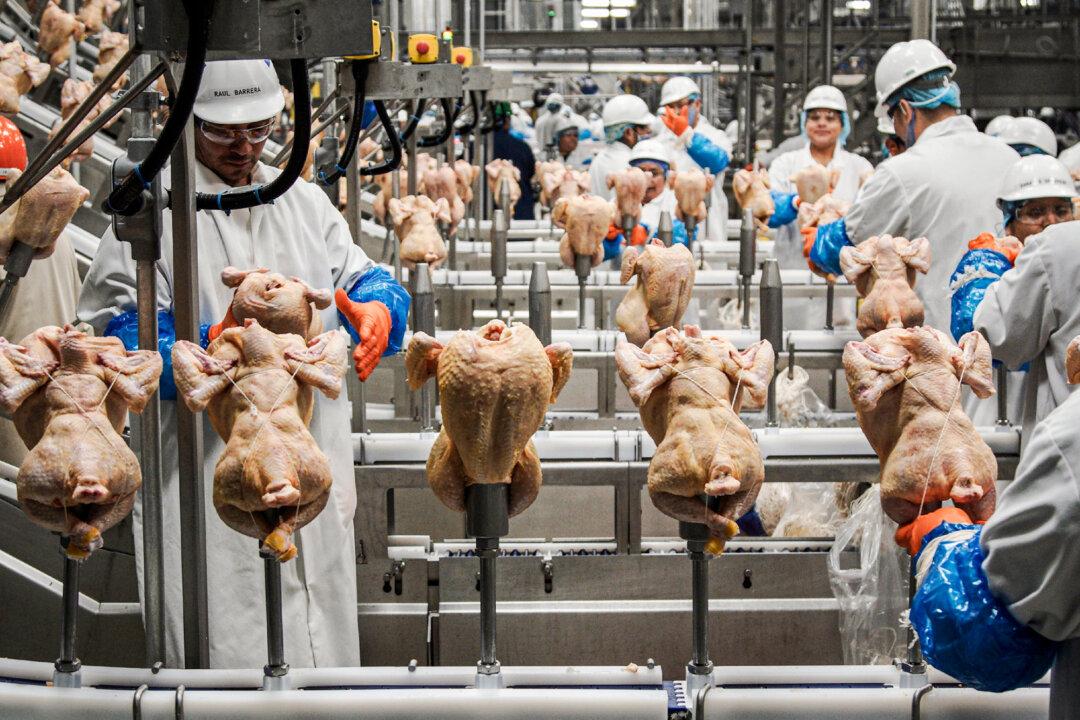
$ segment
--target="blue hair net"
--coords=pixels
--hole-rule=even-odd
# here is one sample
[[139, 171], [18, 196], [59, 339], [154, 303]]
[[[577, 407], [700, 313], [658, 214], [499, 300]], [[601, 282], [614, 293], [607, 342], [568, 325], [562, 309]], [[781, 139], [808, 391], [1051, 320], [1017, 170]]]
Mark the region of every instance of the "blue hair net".
[[670, 169], [669, 164], [658, 159], [648, 158], [640, 158], [629, 162], [632, 167], [637, 167], [643, 164], [648, 163], [654, 164], [662, 168], [662, 169], [666, 177]]
[[628, 128], [632, 127], [632, 123], [621, 123], [605, 127], [605, 139], [608, 144], [614, 143], [620, 139]]
[[[891, 95], [886, 102], [889, 108], [893, 108], [902, 99], [906, 100], [916, 108], [933, 109], [943, 105], [948, 105], [955, 108], [960, 108], [960, 89], [958, 84], [951, 80], [951, 72], [945, 67], [922, 75], [917, 80], [902, 87]], [[924, 85], [938, 83], [939, 87], [915, 87], [915, 85]]]
[[[840, 112], [842, 123], [842, 128], [838, 140], [839, 146], [844, 147], [851, 130], [848, 112]], [[800, 113], [800, 134], [804, 137], [808, 137], [806, 133], [806, 124], [808, 115], [808, 111], [804, 110]]]
[[1042, 149], [1036, 146], [1024, 143], [1017, 143], [1009, 145], [1022, 157], [1025, 157], [1033, 155], [1046, 155], [1047, 153]]

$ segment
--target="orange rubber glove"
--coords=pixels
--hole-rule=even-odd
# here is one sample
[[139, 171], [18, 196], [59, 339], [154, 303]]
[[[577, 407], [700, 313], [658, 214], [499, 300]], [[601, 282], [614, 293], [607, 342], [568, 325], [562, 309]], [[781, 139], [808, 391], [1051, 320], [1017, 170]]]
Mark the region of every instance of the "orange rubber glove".
[[807, 260], [807, 264], [810, 270], [815, 274], [826, 279], [827, 282], [832, 283], [836, 282], [836, 277], [830, 273], [822, 272], [810, 259], [810, 253], [815, 243], [818, 227], [816, 226], [804, 226], [800, 231], [803, 236], [803, 253]]
[[239, 327], [239, 323], [236, 320], [232, 312], [231, 303], [222, 321], [210, 327], [208, 331], [208, 338], [211, 343], [226, 329], [234, 327]]
[[648, 234], [645, 228], [640, 224], [635, 226], [631, 232], [631, 237], [628, 244], [634, 246], [641, 246], [647, 244], [648, 240]]
[[609, 241], [615, 240], [621, 233], [621, 229], [612, 223], [609, 226], [605, 239]]
[[391, 316], [388, 308], [383, 303], [376, 301], [359, 303], [352, 301], [344, 290], [339, 288], [335, 293], [335, 306], [347, 319], [360, 338], [360, 342], [353, 352], [354, 366], [360, 381], [366, 381], [380, 361], [383, 353], [387, 349], [389, 335], [392, 327]]
[[920, 516], [910, 523], [899, 527], [895, 534], [894, 538], [898, 545], [907, 550], [911, 556], [915, 556], [922, 547], [925, 536], [944, 522], [960, 524], [974, 524], [969, 515], [962, 509], [955, 507], [943, 507], [932, 512]]
[[999, 238], [988, 232], [985, 232], [978, 235], [976, 238], [969, 241], [968, 245], [970, 250], [979, 249], [987, 249], [995, 251], [1005, 256], [1009, 261], [1015, 265], [1016, 258], [1024, 246], [1014, 239], [1010, 242], [1005, 242], [1003, 238]]
[[662, 121], [672, 132], [676, 137], [681, 136], [690, 127], [689, 118], [690, 106], [686, 105], [677, 112], [672, 112], [671, 108], [666, 108], [661, 116]]

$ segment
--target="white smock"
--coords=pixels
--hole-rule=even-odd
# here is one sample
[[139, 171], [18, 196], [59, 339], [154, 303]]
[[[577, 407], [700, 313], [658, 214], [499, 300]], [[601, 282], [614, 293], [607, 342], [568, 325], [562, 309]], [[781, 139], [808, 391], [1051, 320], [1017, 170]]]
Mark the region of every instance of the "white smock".
[[552, 112], [548, 110], [545, 106], [537, 118], [534, 124], [537, 145], [540, 152], [544, 153], [549, 145], [553, 143], [554, 128], [560, 116], [570, 117], [571, 114], [565, 105], [561, 105], [559, 110]]
[[[714, 184], [711, 192], [706, 225], [707, 239], [713, 241], [722, 241], [727, 239], [727, 222], [729, 214], [729, 203], [723, 188], [726, 170], [714, 175]], [[682, 142], [658, 119], [657, 137], [669, 147], [674, 164], [673, 169], [677, 171], [692, 169], [703, 169], [689, 156]], [[700, 134], [725, 151], [731, 159], [733, 149], [732, 143], [724, 131], [714, 126], [703, 116], [699, 115], [699, 119], [693, 130], [695, 134]]]
[[[334, 479], [330, 498], [321, 515], [294, 535], [299, 557], [281, 566], [285, 659], [294, 667], [359, 665], [356, 576], [353, 522], [356, 502], [349, 404], [344, 392], [334, 401], [317, 392], [310, 431], [330, 463]], [[287, 276], [296, 276], [316, 288], [351, 288], [374, 263], [352, 241], [345, 219], [317, 186], [300, 180], [272, 204], [233, 212], [203, 211], [197, 212], [199, 309], [201, 323], [220, 323], [228, 308], [234, 291], [219, 280], [222, 269], [229, 265], [242, 269], [266, 267]], [[258, 554], [258, 542], [229, 528], [220, 520], [211, 500], [214, 468], [225, 446], [204, 415], [203, 431], [210, 663], [212, 667], [262, 667], [266, 661], [263, 559]], [[175, 401], [161, 403], [164, 510], [166, 665], [183, 667], [183, 642], [178, 451]], [[117, 241], [110, 227], [103, 238], [83, 286], [78, 315], [101, 333], [113, 316], [136, 308], [135, 269], [128, 245]], [[161, 242], [162, 259], [158, 262], [158, 310], [173, 310], [173, 252], [170, 212], [165, 209]], [[196, 162], [195, 179], [199, 192], [215, 193], [229, 189], [213, 172]], [[142, 593], [141, 494], [134, 511], [136, 566]], [[259, 162], [254, 173], [254, 183], [268, 183], [280, 172]], [[325, 330], [340, 326], [334, 306], [320, 312]]]
[[556, 150], [556, 159], [571, 169], [581, 171], [588, 170], [592, 164], [593, 158], [593, 154], [591, 150], [592, 145], [586, 145], [580, 140], [579, 143], [573, 152], [566, 156], [564, 156]]
[[854, 245], [882, 233], [909, 238], [927, 237], [930, 245], [931, 259], [929, 273], [916, 279], [915, 290], [925, 305], [925, 323], [945, 332], [950, 330], [951, 304], [948, 286], [950, 276], [968, 247], [968, 242], [982, 232], [995, 232], [1002, 226], [1002, 214], [995, 204], [1004, 173], [1019, 159], [1019, 155], [1003, 142], [980, 133], [969, 116], [957, 115], [935, 123], [927, 128], [907, 151], [880, 164], [860, 191], [845, 220], [848, 237]]
[[631, 148], [621, 141], [618, 140], [605, 146], [592, 161], [590, 168], [590, 193], [611, 201], [614, 196], [614, 189], [608, 189], [606, 182], [608, 175], [628, 168], [631, 155]]
[[[989, 287], [974, 316], [973, 327], [987, 338], [994, 358], [1013, 370], [1028, 361], [1031, 365], [1023, 385], [1023, 413], [1014, 415], [1010, 407], [1010, 420], [1021, 422], [1026, 439], [1034, 426], [1069, 397], [1074, 388], [1066, 382], [1065, 351], [1070, 341], [1080, 333], [1080, 306], [1077, 302], [1077, 280], [1080, 276], [1080, 221], [1051, 225], [1041, 233], [1028, 237], [1014, 267]], [[1010, 399], [1013, 382], [1019, 373], [1010, 373]], [[991, 398], [980, 403], [993, 407], [995, 399]]]
[[655, 237], [658, 228], [661, 213], [665, 211], [669, 213], [673, 224], [676, 219], [675, 213], [676, 205], [676, 198], [674, 192], [666, 186], [663, 191], [649, 202], [642, 205], [642, 210], [640, 222], [648, 227], [650, 237]]
[[1012, 483], [1001, 494], [996, 511], [985, 526], [979, 542], [985, 558], [982, 566], [994, 596], [1003, 601], [1015, 619], [1051, 640], [1062, 642], [1055, 660], [1051, 685], [1050, 720], [1073, 720], [1080, 705], [1080, 573], [1080, 433], [1080, 395], [1074, 394], [1033, 429]]

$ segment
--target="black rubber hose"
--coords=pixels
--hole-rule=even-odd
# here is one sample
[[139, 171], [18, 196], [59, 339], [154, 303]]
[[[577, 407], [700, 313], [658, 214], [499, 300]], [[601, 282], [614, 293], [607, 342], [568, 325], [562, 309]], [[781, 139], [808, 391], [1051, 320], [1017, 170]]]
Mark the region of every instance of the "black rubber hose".
[[480, 131], [482, 135], [490, 134], [495, 128], [496, 125], [494, 113], [494, 104], [489, 102], [486, 106], [485, 111], [485, 122], [481, 126]]
[[373, 176], [385, 174], [400, 168], [402, 157], [402, 144], [383, 101], [377, 99], [374, 103], [377, 113], [390, 142], [391, 155], [390, 159], [379, 165], [359, 169], [361, 177], [367, 175]]
[[470, 103], [473, 109], [472, 119], [468, 124], [460, 126], [458, 130], [462, 135], [470, 133], [477, 127], [481, 113], [480, 104], [477, 91], [469, 91]]
[[196, 210], [223, 210], [228, 211], [248, 208], [271, 202], [286, 192], [299, 177], [306, 161], [312, 126], [310, 93], [306, 60], [294, 59], [289, 62], [293, 84], [295, 116], [294, 143], [284, 170], [271, 182], [253, 189], [240, 191], [228, 191], [216, 194], [196, 193]]
[[416, 111], [410, 119], [409, 123], [401, 134], [400, 139], [402, 143], [407, 142], [415, 131], [418, 125], [420, 119], [426, 109], [427, 99], [421, 99], [417, 101]]
[[450, 99], [442, 98], [441, 102], [445, 123], [445, 127], [437, 136], [419, 139], [417, 143], [419, 147], [435, 147], [440, 146], [446, 143], [453, 133], [453, 124], [455, 117]]
[[366, 101], [366, 85], [371, 60], [358, 60], [352, 62], [352, 70], [356, 91], [352, 118], [344, 149], [339, 159], [330, 173], [326, 175], [321, 169], [318, 174], [318, 182], [325, 186], [331, 185], [339, 180], [347, 172], [347, 167], [355, 152], [362, 129], [364, 112]]
[[105, 212], [121, 215], [131, 215], [138, 211], [142, 206], [141, 194], [153, 181], [166, 163], [179, 140], [191, 115], [202, 78], [207, 50], [210, 21], [214, 4], [213, 0], [183, 0], [189, 23], [189, 33], [184, 70], [179, 88], [170, 106], [169, 116], [158, 138], [145, 159], [112, 190], [104, 204]]

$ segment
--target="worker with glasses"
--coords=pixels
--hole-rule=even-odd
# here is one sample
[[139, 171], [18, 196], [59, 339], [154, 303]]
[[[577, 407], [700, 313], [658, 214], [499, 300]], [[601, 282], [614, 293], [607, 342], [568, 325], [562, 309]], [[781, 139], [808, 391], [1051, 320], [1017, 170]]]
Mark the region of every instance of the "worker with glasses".
[[[1080, 305], [1077, 301], [1077, 280], [1080, 276], [1080, 223], [1074, 221], [1073, 198], [1077, 195], [1070, 173], [1060, 161], [1047, 155], [1030, 155], [1016, 162], [1005, 177], [997, 200], [1003, 214], [1004, 232], [1020, 241], [1014, 244], [986, 234], [974, 239], [950, 277], [953, 337], [978, 329], [987, 339], [994, 359], [1011, 369], [1009, 384], [1009, 419], [1022, 424], [1025, 445], [1032, 428], [1070, 395], [1065, 366], [1067, 345], [1080, 333]], [[967, 408], [976, 424], [993, 424], [993, 400]]]
[[[366, 381], [382, 357], [401, 349], [409, 306], [409, 294], [355, 244], [344, 217], [317, 185], [298, 180], [272, 203], [244, 209], [199, 211], [196, 215], [198, 255], [198, 300], [204, 347], [229, 327], [242, 326], [245, 318], [233, 316], [232, 291], [221, 282], [222, 269], [231, 266], [244, 270], [263, 268], [300, 279], [313, 288], [334, 288], [336, 308], [320, 304], [317, 308], [324, 329], [345, 328], [357, 343], [353, 358], [359, 378]], [[309, 430], [329, 461], [334, 480], [327, 505], [317, 518], [294, 535], [299, 557], [281, 565], [285, 655], [294, 666], [358, 666], [360, 658], [353, 520], [356, 506], [349, 402], [345, 392], [333, 400], [316, 393]], [[194, 106], [195, 186], [199, 192], [220, 195], [235, 188], [269, 183], [281, 173], [259, 159], [285, 103], [278, 76], [268, 60], [207, 62]], [[205, 519], [210, 667], [219, 668], [261, 667], [265, 660], [265, 647], [252, 640], [265, 634], [265, 612], [260, 601], [264, 588], [264, 564], [251, 539], [227, 527], [214, 510], [212, 486], [215, 465], [225, 445], [208, 421], [203, 424]], [[164, 209], [158, 270], [159, 345], [165, 362], [161, 385], [161, 457], [164, 515], [166, 662], [169, 667], [182, 667], [184, 654], [181, 556], [194, 550], [181, 544], [179, 498], [181, 476], [178, 457], [176, 391], [172, 382], [171, 349], [174, 342], [173, 251], [170, 210]], [[79, 299], [77, 316], [101, 334], [118, 336], [130, 350], [137, 346], [136, 269], [128, 244], [119, 242], [110, 227], [101, 240]], [[142, 499], [133, 510], [136, 566], [143, 587]], [[161, 178], [167, 188], [172, 184], [166, 171]]]

